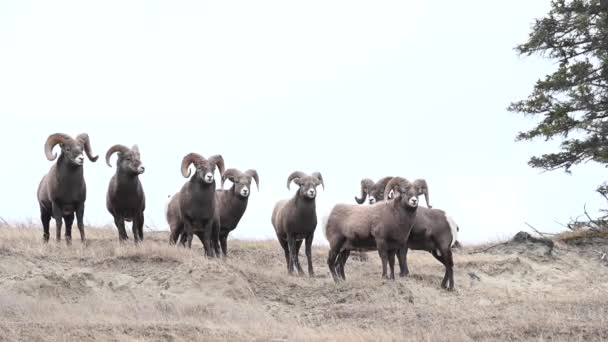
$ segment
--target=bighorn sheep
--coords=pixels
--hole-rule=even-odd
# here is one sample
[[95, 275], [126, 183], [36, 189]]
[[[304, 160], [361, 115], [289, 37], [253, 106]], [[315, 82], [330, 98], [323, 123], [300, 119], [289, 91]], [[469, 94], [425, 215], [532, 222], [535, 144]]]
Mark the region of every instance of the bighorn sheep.
[[[373, 204], [384, 200], [384, 190], [387, 183], [394, 177], [388, 176], [382, 178], [375, 183], [371, 179], [367, 178], [361, 180], [361, 194], [360, 198], [355, 196], [355, 201], [359, 204], [363, 204], [365, 200], [369, 195], [369, 204]], [[346, 251], [340, 255], [338, 259], [339, 263], [343, 266], [351, 251]], [[357, 254], [360, 260], [367, 261], [368, 257], [366, 253], [362, 251], [352, 251]]]
[[307, 257], [308, 267], [308, 272], [310, 277], [314, 276], [312, 261], [312, 253], [311, 248], [317, 223], [316, 206], [315, 201], [317, 193], [316, 187], [320, 185], [324, 188], [324, 182], [321, 173], [315, 172], [309, 175], [299, 171], [295, 171], [287, 178], [287, 188], [290, 189], [290, 183], [293, 181], [299, 188], [295, 195], [290, 199], [281, 200], [277, 202], [272, 213], [271, 221], [276, 233], [278, 239], [284, 251], [288, 270], [288, 274], [292, 275], [295, 267], [299, 275], [303, 275], [303, 271], [300, 265], [298, 257], [299, 251], [303, 240], [305, 239], [305, 252]]
[[356, 202], [359, 204], [363, 204], [369, 195], [369, 204], [373, 204], [384, 200], [384, 191], [387, 184], [393, 177], [388, 176], [388, 177], [381, 178], [378, 182], [374, 183], [371, 179], [367, 178], [361, 180], [361, 198], [355, 197]]
[[[429, 193], [428, 186], [426, 180], [422, 179], [418, 179], [414, 181], [414, 185], [419, 189], [419, 195], [424, 195], [426, 204], [428, 208], [432, 208], [432, 207], [429, 202]], [[390, 189], [389, 192], [390, 194]]]
[[[394, 264], [396, 252], [406, 244], [417, 214], [418, 204], [418, 194], [417, 189], [413, 184], [401, 177], [395, 177], [388, 183], [399, 185], [399, 192], [393, 201], [378, 202], [369, 206], [363, 206], [352, 204], [337, 204], [331, 211], [325, 226], [325, 233], [330, 246], [327, 262], [334, 282], [345, 279], [342, 269], [336, 270], [338, 254], [346, 250], [378, 250], [382, 261], [382, 278], [394, 279]], [[390, 276], [387, 275], [387, 262], [390, 269]]]
[[86, 133], [82, 133], [74, 139], [68, 135], [61, 133], [54, 133], [47, 138], [44, 149], [46, 158], [50, 161], [57, 159], [57, 154], [52, 151], [58, 143], [62, 151], [57, 161], [40, 181], [37, 191], [37, 196], [40, 208], [42, 225], [44, 230], [43, 238], [46, 243], [49, 239], [49, 227], [51, 218], [54, 218], [56, 225], [56, 238], [58, 242], [61, 238], [62, 218], [65, 222], [66, 229], [65, 233], [66, 243], [71, 245], [71, 230], [75, 214], [82, 243], [86, 241], [83, 221], [86, 197], [86, 186], [83, 169], [84, 159], [83, 151], [91, 162], [95, 162], [99, 157], [93, 155], [89, 137]]
[[216, 167], [219, 168], [220, 175], [224, 173], [224, 161], [221, 155], [215, 155], [207, 159], [197, 153], [190, 153], [183, 158], [181, 166], [181, 172], [184, 178], [189, 178], [191, 174], [189, 166], [193, 163], [196, 169], [194, 176], [189, 181], [185, 183], [179, 192], [173, 196], [168, 205], [166, 217], [170, 227], [170, 242], [175, 244], [180, 233], [185, 234], [183, 241], [190, 249], [194, 233], [203, 243], [205, 254], [209, 257], [213, 257], [220, 253], [217, 248], [219, 237], [219, 230], [216, 206], [215, 193], [216, 185], [214, 175]]
[[107, 209], [112, 215], [118, 231], [120, 241], [128, 240], [128, 236], [125, 227], [125, 221], [132, 222], [132, 229], [135, 243], [143, 240], [143, 233], [145, 202], [145, 194], [138, 176], [144, 173], [145, 169], [141, 162], [139, 149], [136, 144], [130, 149], [123, 145], [118, 144], [111, 147], [106, 154], [106, 163], [111, 168], [110, 159], [114, 152], [118, 154], [116, 173], [112, 177], [109, 184], [106, 197], [106, 205]]
[[[453, 271], [453, 264], [452, 247], [455, 245], [459, 228], [455, 221], [442, 210], [422, 207], [419, 207], [413, 228], [406, 246], [399, 251], [399, 261], [402, 267], [400, 276], [405, 276], [409, 274], [409, 270], [407, 264], [407, 249], [428, 251], [439, 261], [444, 265], [446, 270], [441, 286], [449, 290], [453, 290], [454, 286]], [[388, 199], [390, 191], [394, 190], [394, 195], [401, 191], [395, 187], [390, 181], [385, 190], [385, 195]]]
[[[219, 239], [223, 255], [227, 256], [227, 239], [230, 232], [236, 228], [247, 207], [249, 196], [251, 192], [251, 187], [252, 179], [254, 180], [259, 192], [259, 177], [257, 171], [252, 169], [242, 172], [233, 168], [225, 171], [222, 176], [221, 189], [216, 192], [216, 202], [218, 203], [220, 224]], [[224, 191], [224, 183], [227, 178], [234, 184], [230, 189]]]

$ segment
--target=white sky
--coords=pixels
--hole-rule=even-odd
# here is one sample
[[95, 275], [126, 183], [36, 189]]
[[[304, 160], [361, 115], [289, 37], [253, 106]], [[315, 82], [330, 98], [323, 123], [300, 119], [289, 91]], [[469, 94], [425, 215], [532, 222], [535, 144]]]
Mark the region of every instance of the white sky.
[[[285, 188], [286, 177], [295, 170], [322, 172], [327, 186], [317, 199], [320, 219], [338, 202], [354, 203], [361, 178], [398, 175], [413, 179], [424, 176], [429, 184], [432, 204], [450, 213], [461, 227], [459, 239], [464, 242], [487, 241], [525, 229], [525, 221], [548, 233], [562, 228], [553, 221], [565, 222], [581, 213], [585, 202], [593, 214], [603, 203], [593, 189], [604, 180], [605, 169], [592, 163], [574, 169], [573, 177], [559, 171], [543, 174], [526, 166], [530, 155], [553, 151], [558, 142], [514, 143], [516, 133], [533, 125], [534, 121], [505, 110], [510, 102], [528, 96], [535, 81], [555, 68], [552, 63], [538, 58], [518, 58], [512, 47], [525, 41], [533, 21], [547, 12], [549, 1], [316, 1], [300, 2], [274, 1], [118, 1], [0, 1], [0, 114], [4, 130], [0, 137], [4, 160], [0, 182], [0, 216], [9, 221], [40, 220], [35, 188], [51, 164], [44, 156], [43, 145], [49, 133], [89, 133], [94, 151], [101, 156], [97, 163], [84, 163], [88, 194], [85, 220], [92, 225], [113, 222], [105, 207], [105, 191], [113, 171], [101, 159], [114, 143], [139, 144], [146, 172], [141, 178], [147, 195], [146, 223], [158, 229], [167, 229], [163, 208], [167, 196], [177, 191], [186, 180], [179, 174], [180, 161], [186, 153], [223, 154], [227, 167], [259, 170], [262, 191], [253, 193], [247, 210], [233, 238], [275, 238], [269, 217], [276, 201], [294, 194]], [[324, 241], [319, 224], [316, 241]]]

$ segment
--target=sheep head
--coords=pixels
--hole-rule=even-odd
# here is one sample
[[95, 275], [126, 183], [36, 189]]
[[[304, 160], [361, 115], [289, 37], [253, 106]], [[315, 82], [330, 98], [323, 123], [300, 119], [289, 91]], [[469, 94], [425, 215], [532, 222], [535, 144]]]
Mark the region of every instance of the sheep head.
[[395, 205], [400, 204], [406, 208], [417, 208], [419, 200], [418, 199], [418, 188], [415, 184], [410, 182], [406, 179], [401, 177], [393, 177], [388, 183], [385, 189], [385, 193], [384, 194], [385, 198], [389, 198], [389, 194], [392, 190], [394, 194], [393, 196]]
[[[370, 189], [374, 186], [374, 182], [370, 179], [366, 178], [361, 180], [361, 194], [360, 198], [356, 196], [355, 197], [355, 201], [359, 204], [363, 204], [365, 201], [369, 193]], [[370, 202], [371, 204], [371, 200], [370, 198]]]
[[250, 169], [243, 173], [236, 169], [232, 168], [226, 170], [222, 175], [221, 186], [223, 190], [225, 180], [228, 179], [234, 184], [234, 192], [244, 198], [248, 197], [251, 191], [251, 186], [252, 178], [255, 182], [259, 192], [259, 178], [256, 170]]
[[84, 156], [83, 152], [87, 154], [88, 159], [93, 162], [97, 161], [98, 156], [93, 155], [89, 138], [89, 136], [85, 133], [79, 134], [75, 140], [69, 135], [61, 133], [56, 133], [49, 136], [45, 144], [45, 152], [46, 158], [50, 161], [57, 159], [57, 154], [52, 152], [53, 148], [57, 145], [60, 145], [62, 155], [68, 159], [73, 164], [77, 166], [82, 166], [84, 162]]
[[413, 182], [416, 187], [417, 187], [419, 195], [425, 194], [428, 195], [428, 186], [425, 180], [423, 179], [417, 179]]
[[118, 144], [113, 146], [107, 151], [106, 156], [106, 161], [107, 165], [111, 167], [110, 160], [111, 156], [116, 152], [118, 156], [117, 165], [118, 170], [122, 170], [126, 172], [131, 175], [138, 175], [144, 173], [145, 169], [141, 161], [139, 149], [137, 145], [133, 145], [130, 149], [123, 145]]
[[191, 164], [194, 164], [196, 170], [195, 172], [195, 176], [200, 178], [201, 181], [208, 184], [214, 183], [215, 180], [214, 175], [216, 167], [219, 169], [220, 174], [223, 174], [225, 170], [224, 165], [224, 161], [221, 155], [214, 155], [207, 159], [196, 153], [190, 153], [184, 157], [181, 164], [181, 169], [182, 175], [186, 178], [190, 178], [191, 172], [189, 168]]
[[380, 179], [376, 184], [370, 179], [366, 178], [361, 181], [361, 198], [354, 197], [358, 204], [363, 204], [369, 195], [369, 204], [373, 204], [377, 202], [383, 201], [385, 198], [384, 194], [384, 190], [387, 184], [393, 177], [385, 177]]
[[306, 173], [299, 171], [295, 171], [288, 177], [287, 184], [287, 188], [290, 189], [290, 184], [292, 181], [299, 186], [299, 194], [305, 198], [311, 199], [315, 199], [317, 192], [316, 187], [320, 185], [324, 188], [324, 183], [323, 178], [320, 172], [315, 172], [311, 175], [307, 175]]

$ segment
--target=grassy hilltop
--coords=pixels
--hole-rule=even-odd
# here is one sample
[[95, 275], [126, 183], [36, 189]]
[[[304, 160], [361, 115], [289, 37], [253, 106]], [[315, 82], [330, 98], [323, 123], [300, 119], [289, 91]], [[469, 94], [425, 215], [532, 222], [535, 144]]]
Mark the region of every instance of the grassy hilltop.
[[325, 264], [327, 249], [317, 245], [313, 251], [316, 278], [287, 276], [283, 253], [276, 241], [229, 241], [230, 257], [226, 261], [208, 260], [202, 256], [202, 246], [197, 241], [191, 251], [167, 245], [167, 232], [146, 232], [143, 246], [119, 245], [116, 230], [87, 227], [88, 247], [82, 248], [76, 231], [73, 247], [66, 247], [65, 242], [42, 244], [42, 230], [4, 226], [0, 230], [0, 341], [188, 341], [192, 340], [269, 341], [484, 341], [508, 340], [553, 341], [608, 341], [608, 268], [597, 252], [608, 249], [601, 239], [587, 239], [583, 248], [576, 236], [562, 237], [549, 256], [545, 245], [509, 243], [477, 253], [483, 246], [467, 247], [455, 251], [456, 292], [449, 293], [439, 288], [444, 268], [426, 252], [409, 252], [411, 277], [393, 282], [380, 280], [380, 261], [374, 252], [366, 263], [352, 259], [347, 265], [347, 282], [336, 285], [332, 282]]

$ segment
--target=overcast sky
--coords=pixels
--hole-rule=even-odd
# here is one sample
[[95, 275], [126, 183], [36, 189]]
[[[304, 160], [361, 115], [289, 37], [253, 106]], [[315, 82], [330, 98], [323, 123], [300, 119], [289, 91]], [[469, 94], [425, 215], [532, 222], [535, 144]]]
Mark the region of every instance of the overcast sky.
[[[228, 167], [259, 170], [261, 191], [253, 191], [247, 211], [233, 236], [239, 238], [275, 238], [270, 218], [275, 201], [294, 195], [284, 186], [291, 171], [322, 172], [327, 191], [320, 190], [317, 201], [320, 220], [337, 203], [353, 203], [361, 179], [395, 175], [427, 179], [432, 205], [450, 213], [461, 227], [459, 241], [478, 242], [509, 236], [525, 228], [525, 221], [548, 233], [562, 228], [553, 221], [565, 222], [581, 213], [585, 203], [593, 214], [603, 203], [593, 189], [605, 179], [605, 169], [592, 163], [576, 168], [571, 176], [561, 171], [542, 173], [526, 166], [530, 155], [554, 151], [557, 142], [515, 143], [516, 132], [531, 127], [535, 121], [505, 110], [509, 103], [527, 96], [536, 80], [556, 68], [548, 59], [517, 57], [512, 47], [525, 41], [534, 19], [546, 14], [550, 1], [304, 1], [15, 1], [0, 1], [0, 115], [3, 129], [0, 139], [4, 158], [0, 183], [0, 216], [9, 221], [40, 221], [35, 189], [52, 164], [44, 157], [43, 146], [48, 135], [60, 131], [74, 136], [87, 131], [99, 162], [84, 164], [88, 192], [85, 221], [99, 226], [113, 221], [105, 206], [105, 192], [114, 169], [106, 166], [102, 156], [112, 144], [139, 145], [146, 172], [141, 178], [147, 197], [146, 224], [158, 229], [168, 229], [163, 210], [167, 196], [177, 191], [186, 180], [180, 175], [180, 161], [186, 153], [222, 154]], [[325, 241], [319, 224], [315, 241]]]

